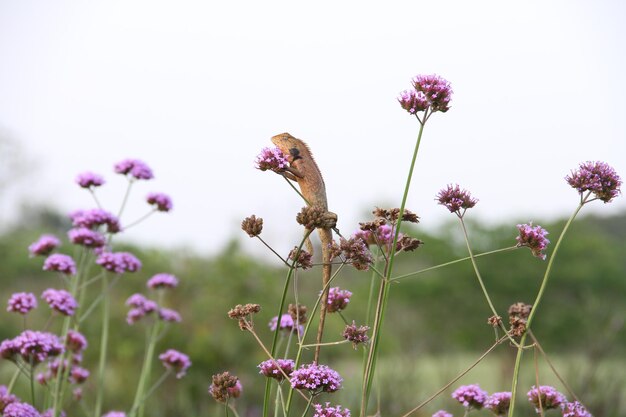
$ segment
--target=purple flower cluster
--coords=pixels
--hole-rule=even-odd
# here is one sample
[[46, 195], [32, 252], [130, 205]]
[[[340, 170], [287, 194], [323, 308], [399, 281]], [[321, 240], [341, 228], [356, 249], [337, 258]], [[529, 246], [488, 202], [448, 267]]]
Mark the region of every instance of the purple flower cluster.
[[21, 292], [12, 294], [12, 295], [8, 301], [7, 312], [15, 312], [24, 315], [28, 313], [31, 310], [37, 307], [37, 301], [35, 295], [31, 293]]
[[142, 264], [135, 256], [128, 252], [104, 252], [99, 255], [96, 261], [97, 264], [102, 266], [105, 270], [119, 274], [126, 272], [135, 272], [141, 269]]
[[97, 187], [103, 185], [105, 182], [104, 178], [101, 176], [92, 172], [85, 172], [80, 174], [76, 178], [76, 182], [80, 187], [85, 188]]
[[527, 396], [529, 402], [534, 405], [536, 412], [538, 413], [542, 410], [556, 409], [562, 407], [566, 402], [566, 397], [552, 386], [541, 386], [538, 388], [532, 385], [531, 390], [528, 391]]
[[63, 273], [67, 275], [72, 275], [76, 274], [76, 266], [74, 260], [70, 256], [62, 254], [53, 254], [48, 256], [44, 262], [43, 269], [49, 271], [57, 271]]
[[[279, 330], [283, 330], [289, 332], [294, 331], [296, 326], [293, 319], [290, 314], [283, 314], [280, 321]], [[275, 331], [277, 324], [277, 315], [270, 320], [268, 325], [271, 331]], [[303, 326], [299, 324], [299, 334], [303, 333]]]
[[291, 375], [290, 381], [292, 388], [297, 389], [309, 390], [314, 393], [325, 392], [331, 393], [340, 389], [343, 379], [337, 372], [325, 365], [320, 365], [313, 363], [309, 364], [303, 365], [298, 369], [293, 371]]
[[69, 330], [67, 334], [66, 341], [66, 346], [68, 350], [73, 352], [78, 353], [82, 352], [86, 348], [88, 344], [86, 338], [80, 332], [73, 330]]
[[356, 326], [354, 320], [351, 325], [346, 325], [342, 334], [345, 339], [352, 342], [353, 348], [357, 348], [358, 344], [365, 343], [369, 342], [369, 337], [366, 332], [370, 329], [368, 326]]
[[439, 76], [433, 74], [431, 75], [417, 75], [412, 79], [413, 90], [406, 90], [400, 93], [398, 100], [402, 108], [412, 114], [429, 109], [433, 112], [437, 111], [446, 112], [450, 108], [449, 104], [452, 94], [452, 90], [448, 81]]
[[547, 256], [543, 253], [550, 241], [545, 236], [549, 233], [540, 226], [533, 227], [531, 222], [528, 224], [518, 224], [517, 227], [520, 235], [516, 238], [518, 247], [525, 246], [529, 248], [534, 256], [545, 260]]
[[496, 392], [489, 396], [489, 397], [483, 406], [493, 412], [497, 416], [503, 416], [508, 413], [512, 396], [511, 392]]
[[271, 170], [277, 172], [282, 171], [289, 166], [289, 163], [285, 156], [279, 148], [275, 147], [276, 148], [264, 148], [261, 152], [257, 157], [255, 161], [255, 167], [262, 171]]
[[89, 229], [93, 229], [106, 224], [108, 233], [117, 233], [121, 231], [121, 227], [118, 218], [105, 210], [96, 208], [97, 209], [83, 210], [77, 210], [69, 215], [70, 218], [74, 227], [84, 227]]
[[596, 198], [608, 203], [620, 193], [620, 188], [622, 181], [613, 168], [604, 162], [599, 161], [593, 162], [588, 161], [580, 164], [578, 169], [565, 178], [569, 185], [577, 190], [581, 194], [586, 191], [592, 192]]
[[52, 309], [58, 312], [63, 315], [69, 316], [73, 316], [78, 305], [78, 304], [72, 295], [68, 292], [64, 290], [58, 290], [50, 288], [43, 292], [41, 297], [45, 300]]
[[562, 417], [593, 417], [591, 413], [587, 411], [585, 407], [577, 401], [573, 402], [569, 402], [562, 405]]
[[173, 206], [171, 198], [167, 195], [163, 193], [151, 193], [147, 195], [146, 200], [148, 204], [155, 206], [157, 211], [168, 212], [172, 210]]
[[13, 339], [6, 339], [0, 343], [0, 357], [7, 359], [12, 359], [19, 354], [23, 359], [27, 363], [37, 364], [42, 362], [51, 357], [57, 356], [63, 352], [64, 348], [58, 337], [50, 333], [30, 330], [26, 330]]
[[[55, 409], [51, 408], [42, 413], [41, 416], [42, 417], [54, 417], [54, 410]], [[61, 410], [59, 414], [59, 417], [67, 417], [67, 414], [64, 412], [66, 411]]]
[[156, 302], [148, 299], [141, 294], [137, 293], [130, 296], [126, 301], [126, 305], [132, 307], [129, 311], [127, 315], [127, 323], [131, 325], [133, 324], [147, 315], [157, 310], [158, 306]]
[[114, 164], [114, 170], [116, 173], [129, 176], [137, 180], [149, 180], [154, 177], [152, 171], [149, 166], [140, 160], [134, 159], [127, 159]]
[[466, 190], [461, 190], [458, 184], [454, 186], [448, 185], [446, 189], [440, 190], [436, 197], [438, 203], [446, 207], [451, 213], [455, 213], [459, 216], [462, 216], [466, 210], [475, 206], [478, 201], [470, 195], [470, 193]]
[[0, 414], [2, 414], [5, 407], [9, 404], [19, 401], [18, 397], [9, 393], [6, 386], [2, 385], [0, 385]]
[[124, 412], [118, 411], [111, 411], [101, 416], [104, 417], [126, 417], [126, 415]]
[[478, 384], [473, 384], [460, 387], [452, 393], [452, 398], [458, 401], [467, 409], [480, 409], [484, 406], [486, 401], [487, 401], [488, 393], [480, 388]]
[[327, 401], [323, 407], [321, 404], [313, 404], [315, 411], [312, 417], [351, 417], [350, 409], [342, 409], [342, 405], [332, 406]]
[[182, 318], [178, 312], [172, 309], [166, 308], [160, 308], [158, 311], [158, 315], [161, 320], [167, 322], [181, 322]]
[[191, 362], [188, 356], [176, 350], [172, 349], [168, 349], [168, 350], [160, 355], [159, 354], [159, 358], [167, 369], [172, 369], [177, 371], [176, 377], [180, 379], [186, 374], [186, 370], [191, 366]]
[[434, 417], [453, 417], [453, 415], [452, 414], [447, 412], [444, 410], [440, 410], [436, 412], [431, 416]]
[[39, 255], [41, 256], [45, 256], [49, 254], [61, 244], [60, 240], [54, 235], [45, 234], [41, 236], [37, 241], [31, 244], [28, 248], [31, 256]]
[[258, 365], [259, 370], [260, 369], [259, 373], [267, 377], [277, 379], [275, 380], [281, 381], [284, 379], [284, 375], [290, 376], [294, 370], [295, 364], [294, 360], [288, 359], [278, 359], [274, 360], [270, 359], [265, 361]]
[[68, 230], [68, 236], [69, 240], [74, 244], [80, 245], [84, 246], [88, 248], [97, 248], [105, 246], [106, 241], [105, 237], [100, 233], [94, 230], [84, 227], [79, 227]]
[[338, 287], [333, 287], [329, 289], [327, 300], [327, 312], [329, 313], [338, 312], [345, 309], [350, 301], [352, 294], [353, 293], [347, 290], [343, 290]]
[[156, 274], [147, 281], [147, 287], [153, 289], [169, 289], [177, 287], [178, 283], [178, 278], [173, 275], [165, 273]]
[[18, 402], [12, 402], [6, 406], [3, 412], [3, 417], [41, 417], [40, 413], [32, 406], [30, 404]]

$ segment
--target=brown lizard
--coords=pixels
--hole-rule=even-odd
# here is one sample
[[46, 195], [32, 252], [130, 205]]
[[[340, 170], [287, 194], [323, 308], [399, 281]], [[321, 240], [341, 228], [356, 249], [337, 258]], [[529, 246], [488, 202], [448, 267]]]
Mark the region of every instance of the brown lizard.
[[[289, 179], [298, 183], [302, 194], [308, 204], [322, 208], [330, 220], [336, 222], [337, 215], [328, 211], [328, 206], [325, 185], [320, 171], [307, 145], [302, 141], [292, 136], [288, 132], [271, 137], [272, 141], [285, 155], [291, 166], [282, 174]], [[331, 272], [330, 248], [332, 241], [332, 233], [330, 228], [317, 228], [322, 246], [323, 276], [323, 289], [321, 300], [320, 317], [317, 335], [314, 363], [318, 363], [327, 308], [328, 288]]]

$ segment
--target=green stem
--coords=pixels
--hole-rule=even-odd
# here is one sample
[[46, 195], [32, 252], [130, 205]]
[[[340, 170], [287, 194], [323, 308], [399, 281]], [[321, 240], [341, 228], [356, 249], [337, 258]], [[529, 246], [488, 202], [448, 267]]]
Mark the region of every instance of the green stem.
[[[280, 331], [280, 322], [285, 303], [290, 281], [295, 269], [296, 262], [307, 238], [308, 238], [312, 231], [308, 231], [303, 238], [294, 257], [293, 261], [289, 268], [285, 282], [278, 310], [276, 327], [273, 338], [271, 350], [271, 356], [275, 358], [277, 345], [278, 335]], [[263, 417], [268, 417], [271, 391], [271, 378], [267, 378], [265, 388], [263, 408]]]
[[526, 324], [526, 331], [522, 337], [519, 344], [514, 367], [511, 393], [512, 393], [508, 417], [513, 417], [514, 413], [515, 403], [520, 366], [523, 353], [523, 348], [527, 336], [529, 332], [532, 321], [537, 311], [537, 307], [543, 296], [549, 278], [552, 270], [553, 264], [564, 237], [573, 221], [586, 202], [586, 198], [584, 198], [570, 217], [564, 227], [550, 256], [539, 291], [534, 302]]
[[133, 415], [137, 410], [137, 408], [143, 405], [146, 399], [150, 397], [154, 392], [173, 371], [171, 368], [166, 370], [161, 376], [150, 388], [145, 395], [143, 395], [141, 399], [137, 405], [133, 407], [129, 413], [129, 415]]
[[102, 308], [102, 321], [101, 328], [100, 351], [98, 373], [98, 383], [94, 416], [100, 416], [102, 410], [104, 391], [105, 373], [106, 369], [109, 329], [110, 301], [107, 274], [104, 274], [102, 278], [102, 291], [103, 295]]
[[409, 191], [414, 168], [422, 137], [428, 110], [425, 111], [424, 118], [424, 122], [420, 122], [420, 126], [406, 182], [397, 223], [389, 257], [389, 261], [385, 273], [385, 278], [381, 281], [381, 285], [377, 305], [376, 317], [372, 334], [372, 341], [367, 361], [365, 367], [365, 375], [361, 403], [361, 417], [365, 417], [369, 399], [373, 377], [375, 370], [376, 359], [378, 354], [379, 344], [386, 307], [387, 306], [389, 277], [393, 271], [397, 242], [406, 203]]
[[311, 405], [314, 398], [314, 397], [312, 394], [311, 396], [304, 411], [302, 415], [302, 417], [305, 417], [307, 413], [310, 408]]
[[143, 415], [143, 403], [145, 388], [148, 382], [150, 371], [152, 366], [152, 362], [160, 329], [160, 321], [156, 320], [152, 328], [148, 339], [148, 343], [142, 367], [135, 397], [131, 410], [133, 410], [129, 417], [132, 417], [136, 415], [140, 417]]
[[124, 231], [125, 231], [134, 226], [135, 226], [148, 218], [156, 212], [159, 210], [155, 208], [146, 214], [134, 221], [124, 226]]
[[[397, 281], [406, 278], [412, 277], [423, 273], [458, 263], [472, 259], [472, 256], [466, 257], [444, 263], [423, 269], [413, 272], [398, 276], [390, 279], [390, 281]], [[502, 252], [514, 250], [520, 248], [517, 246], [511, 246], [513, 247], [508, 247], [490, 251], [477, 254], [474, 254], [473, 257], [476, 258], [497, 253]]]

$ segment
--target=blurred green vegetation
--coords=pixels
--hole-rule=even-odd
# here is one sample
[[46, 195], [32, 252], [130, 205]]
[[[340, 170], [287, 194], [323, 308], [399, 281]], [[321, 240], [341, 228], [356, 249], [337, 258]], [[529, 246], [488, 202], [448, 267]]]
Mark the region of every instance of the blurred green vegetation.
[[[147, 404], [147, 416], [219, 415], [223, 412], [207, 393], [211, 375], [228, 369], [241, 378], [245, 392], [237, 402], [241, 417], [259, 415], [265, 380], [257, 374], [256, 365], [266, 358], [250, 334], [243, 332], [225, 313], [235, 304], [253, 302], [263, 306], [255, 320], [257, 331], [268, 347], [272, 340], [266, 323], [275, 315], [287, 270], [266, 259], [258, 259], [243, 252], [235, 238], [217, 256], [205, 257], [184, 249], [166, 250], [117, 244], [115, 250], [130, 250], [144, 262], [140, 273], [122, 275], [113, 291], [113, 329], [110, 344], [111, 357], [107, 373], [106, 409], [127, 409], [132, 401], [144, 350], [145, 326], [141, 323], [127, 326], [125, 301], [133, 292], [146, 292], [145, 281], [157, 272], [173, 273], [180, 278], [181, 286], [167, 294], [166, 306], [179, 310], [184, 323], [172, 326], [159, 344], [158, 353], [172, 347], [190, 355], [193, 364], [185, 378], [168, 380]], [[574, 224], [557, 259], [547, 291], [533, 327], [534, 333], [582, 401], [598, 416], [617, 416], [626, 413], [621, 397], [626, 398], [626, 373], [623, 360], [626, 349], [624, 322], [626, 315], [626, 212], [612, 217], [583, 217]], [[468, 260], [398, 281], [392, 288], [381, 350], [379, 385], [382, 415], [400, 415], [409, 410], [466, 367], [491, 345], [494, 332], [485, 322], [491, 314]], [[45, 288], [62, 286], [57, 276], [41, 270], [42, 258], [28, 258], [26, 247], [44, 232], [64, 236], [69, 226], [65, 218], [52, 211], [38, 208], [24, 211], [21, 222], [0, 235], [0, 300], [6, 300], [13, 292], [29, 291], [39, 295]], [[508, 306], [517, 301], [533, 302], [547, 263], [533, 257], [526, 248], [480, 257], [477, 262], [497, 310], [505, 317]], [[397, 258], [396, 276], [467, 256], [458, 223], [450, 223], [434, 233], [424, 233], [418, 225], [408, 233], [425, 241], [425, 246]], [[321, 360], [336, 369], [346, 378], [345, 388], [332, 399], [327, 397], [321, 401], [341, 401], [345, 406], [358, 408], [359, 377], [362, 352], [346, 344], [324, 348]], [[457, 384], [478, 382], [491, 392], [509, 390], [515, 350], [501, 345], [491, 356]], [[347, 320], [364, 323], [372, 274], [345, 267], [333, 284], [353, 291], [353, 299], [344, 313]], [[514, 223], [489, 228], [470, 222], [469, 231], [475, 253], [513, 246], [517, 232]], [[95, 363], [98, 355], [99, 309], [82, 330], [90, 342], [85, 361], [91, 365], [92, 379], [85, 384], [85, 403], [91, 404], [95, 390]], [[298, 274], [299, 302], [312, 307], [319, 291], [319, 269]], [[27, 325], [39, 330], [47, 325], [52, 332], [60, 327], [60, 318], [49, 321], [48, 308], [40, 302], [40, 308], [29, 315]], [[21, 317], [5, 312], [0, 324], [0, 339], [13, 337], [23, 329]], [[533, 353], [527, 352], [521, 386], [523, 393], [535, 382]], [[449, 401], [450, 389], [420, 414], [426, 416], [445, 406], [458, 414], [461, 409]], [[327, 341], [338, 341], [344, 325], [340, 317], [331, 316], [325, 335]], [[539, 357], [541, 382], [551, 382], [565, 392]], [[543, 224], [554, 244], [565, 222]], [[10, 362], [0, 362], [1, 383], [7, 383], [14, 369]], [[65, 243], [60, 252], [73, 254], [77, 249]], [[163, 368], [155, 362], [152, 373], [157, 377]], [[288, 302], [295, 301], [291, 290]]]

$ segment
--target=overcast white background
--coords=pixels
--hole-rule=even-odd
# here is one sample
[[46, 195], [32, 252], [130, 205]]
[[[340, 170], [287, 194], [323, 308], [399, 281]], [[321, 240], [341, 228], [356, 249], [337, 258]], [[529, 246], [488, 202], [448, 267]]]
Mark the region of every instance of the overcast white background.
[[[20, 199], [49, 203], [63, 211], [91, 207], [90, 196], [73, 183], [76, 174], [89, 169], [104, 175], [109, 183], [101, 190], [103, 201], [115, 212], [125, 183], [111, 172], [113, 163], [128, 157], [143, 159], [154, 169], [156, 179], [136, 186], [135, 200], [122, 220], [128, 222], [148, 208], [142, 200], [148, 191], [164, 191], [173, 197], [175, 210], [128, 231], [128, 237], [144, 243], [169, 247], [187, 246], [201, 253], [214, 253], [232, 236], [245, 237], [247, 248], [258, 247], [239, 231], [240, 219], [253, 213], [265, 218], [265, 238], [285, 250], [301, 235], [293, 220], [303, 203], [278, 175], [253, 169], [253, 160], [273, 135], [286, 131], [308, 142], [326, 179], [330, 209], [339, 215], [339, 229], [350, 233], [373, 205], [398, 206], [419, 124], [398, 105], [396, 97], [417, 73], [436, 73], [451, 81], [454, 92], [451, 111], [434, 115], [427, 123], [407, 207], [421, 215], [424, 227], [435, 226], [451, 216], [432, 199], [447, 183], [459, 183], [480, 200], [471, 216], [488, 222], [533, 220], [538, 223], [571, 213], [579, 196], [562, 179], [583, 160], [605, 160], [626, 178], [626, 62], [625, 3], [620, 1], [415, 1], [407, 2], [321, 1], [317, 2], [107, 1], [0, 1], [0, 132], [20, 145], [22, 156], [31, 161], [30, 174], [0, 196], [4, 223], [11, 218]], [[609, 206], [596, 201], [586, 212], [615, 213], [626, 208], [623, 195]], [[7, 168], [14, 158], [5, 152], [0, 161]]]

